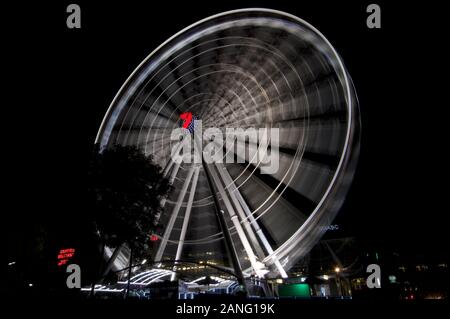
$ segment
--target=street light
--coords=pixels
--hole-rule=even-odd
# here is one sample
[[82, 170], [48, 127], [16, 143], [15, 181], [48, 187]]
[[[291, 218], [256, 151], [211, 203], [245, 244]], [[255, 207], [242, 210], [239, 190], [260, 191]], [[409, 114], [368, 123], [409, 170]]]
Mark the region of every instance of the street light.
[[335, 269], [336, 275], [336, 283], [337, 283], [340, 296], [341, 297], [343, 297], [342, 284], [341, 279], [339, 275], [341, 271], [341, 268], [340, 267], [336, 267]]

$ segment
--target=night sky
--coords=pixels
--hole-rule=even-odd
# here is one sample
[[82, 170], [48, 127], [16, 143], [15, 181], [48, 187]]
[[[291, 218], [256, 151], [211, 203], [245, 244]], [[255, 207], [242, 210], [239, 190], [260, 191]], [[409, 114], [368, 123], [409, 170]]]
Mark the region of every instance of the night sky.
[[140, 62], [161, 43], [176, 32], [200, 19], [225, 10], [248, 7], [266, 7], [286, 11], [302, 18], [317, 28], [330, 40], [342, 57], [354, 81], [360, 101], [363, 127], [362, 152], [354, 184], [338, 219], [348, 234], [356, 235], [360, 241], [376, 247], [433, 255], [442, 252], [446, 237], [448, 208], [444, 204], [447, 174], [444, 136], [444, 110], [449, 104], [438, 95], [447, 92], [444, 69], [445, 51], [439, 47], [442, 40], [438, 25], [441, 21], [434, 10], [399, 4], [395, 7], [381, 1], [375, 1], [382, 7], [382, 30], [370, 30], [365, 26], [367, 1], [347, 2], [339, 5], [318, 1], [277, 1], [227, 1], [206, 5], [194, 5], [195, 1], [185, 1], [176, 6], [171, 0], [154, 7], [149, 0], [145, 4], [135, 1], [99, 2], [95, 5], [87, 1], [74, 1], [82, 7], [82, 30], [68, 30], [65, 26], [67, 1], [57, 4], [38, 4], [7, 9], [4, 14], [8, 25], [4, 48], [7, 85], [2, 111], [6, 162], [5, 166], [6, 200], [3, 211], [6, 221], [9, 254], [13, 256], [20, 245], [22, 236], [29, 236], [32, 221], [45, 220], [61, 230], [71, 229], [78, 211], [82, 210], [85, 196], [85, 135], [87, 130], [88, 149], [93, 142], [102, 118], [113, 98], [123, 83]]

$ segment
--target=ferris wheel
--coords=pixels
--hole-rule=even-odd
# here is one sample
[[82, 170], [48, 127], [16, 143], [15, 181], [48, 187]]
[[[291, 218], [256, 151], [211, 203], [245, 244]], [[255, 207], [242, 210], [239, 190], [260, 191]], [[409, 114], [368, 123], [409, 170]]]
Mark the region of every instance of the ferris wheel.
[[[240, 270], [244, 276], [256, 275], [260, 277], [286, 277], [289, 269], [317, 243], [340, 209], [352, 180], [359, 152], [360, 119], [357, 97], [350, 77], [339, 55], [327, 39], [315, 28], [301, 19], [287, 13], [266, 9], [242, 9], [214, 15], [185, 28], [162, 44], [143, 61], [126, 81], [111, 104], [97, 136], [97, 143], [104, 147], [116, 144], [137, 146], [153, 157], [154, 161], [161, 166], [173, 186], [172, 194], [162, 203], [164, 211], [159, 220], [163, 226], [154, 257], [156, 261], [173, 260], [175, 270], [178, 261], [187, 259]], [[226, 139], [228, 130], [245, 132], [252, 130], [277, 133], [265, 142], [251, 140], [247, 137], [233, 139], [235, 147], [227, 148], [221, 153], [204, 146], [211, 143], [211, 137], [194, 139], [200, 147], [200, 162], [174, 160], [173, 154], [179, 151], [180, 139], [173, 138], [175, 132], [184, 125], [194, 135], [199, 126], [187, 124], [196, 119], [204, 132], [212, 130]], [[255, 160], [246, 154], [262, 154], [274, 154], [276, 169], [268, 170], [261, 158]], [[166, 272], [165, 276], [174, 276], [174, 272]], [[206, 162], [205, 156], [216, 160]]]

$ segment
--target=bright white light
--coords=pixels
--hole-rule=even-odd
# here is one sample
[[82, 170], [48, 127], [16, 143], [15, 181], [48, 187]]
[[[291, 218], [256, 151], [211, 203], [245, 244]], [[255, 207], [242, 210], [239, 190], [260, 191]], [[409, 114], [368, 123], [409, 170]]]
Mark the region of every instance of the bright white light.
[[16, 262], [12, 262], [8, 263], [8, 266], [12, 266], [16, 264]]
[[131, 281], [133, 284], [144, 283], [150, 278], [150, 279], [163, 273], [163, 274], [168, 275], [172, 273], [172, 271], [160, 269], [153, 269], [139, 274], [131, 278]]
[[323, 278], [325, 280], [329, 280], [329, 276], [328, 275], [324, 275]]
[[33, 284], [31, 283], [29, 283], [29, 287], [33, 287]]
[[265, 275], [270, 272], [269, 270], [265, 269], [265, 265], [262, 263], [258, 261], [257, 260], [254, 264], [253, 262], [253, 267], [256, 273], [259, 278], [264, 278]]
[[[104, 288], [106, 289], [95, 289], [96, 292], [107, 292], [116, 293], [120, 293], [124, 291], [124, 289], [110, 289]], [[81, 291], [91, 291], [91, 288], [82, 288]]]
[[188, 284], [194, 284], [198, 282], [206, 279], [206, 277], [199, 277], [201, 278], [197, 278], [196, 280], [189, 282], [186, 283]]
[[211, 276], [211, 280], [212, 279], [220, 283], [222, 283], [227, 281], [229, 281], [222, 278], [214, 276]]
[[147, 263], [147, 259], [144, 259], [141, 264], [143, 265]]

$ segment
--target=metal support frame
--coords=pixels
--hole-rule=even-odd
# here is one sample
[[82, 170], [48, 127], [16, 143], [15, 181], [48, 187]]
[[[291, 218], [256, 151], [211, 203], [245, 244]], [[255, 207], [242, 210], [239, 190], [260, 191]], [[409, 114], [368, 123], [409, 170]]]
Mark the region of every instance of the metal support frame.
[[228, 193], [235, 208], [238, 214], [251, 243], [257, 255], [260, 260], [264, 260], [266, 256], [265, 256], [263, 251], [255, 235], [255, 233], [252, 229], [248, 219], [246, 216], [244, 211], [240, 203], [237, 198], [236, 194], [238, 191], [227, 170], [225, 166], [221, 164], [216, 163], [217, 169], [221, 177], [228, 189]]
[[[247, 218], [241, 217], [244, 220], [248, 220], [253, 228], [258, 237], [263, 245], [268, 255], [272, 255], [274, 251], [272, 247], [269, 243], [266, 237], [252, 213], [245, 200], [242, 195], [237, 188], [225, 166], [222, 165], [226, 183], [230, 185], [229, 193], [232, 194], [236, 198], [240, 205], [234, 204], [240, 206], [243, 210]], [[282, 278], [288, 278], [287, 274], [276, 255], [273, 255], [272, 260], [276, 267]]]
[[[227, 195], [220, 179], [216, 172], [212, 168], [210, 173], [221, 196], [227, 210], [230, 216], [230, 218], [236, 230], [240, 240], [250, 261], [251, 265], [255, 272], [257, 276], [262, 277], [268, 272], [265, 268], [264, 264], [257, 261], [256, 256], [245, 233], [239, 220], [239, 218], [236, 214], [234, 209]], [[212, 167], [217, 168], [216, 165]]]
[[219, 221], [219, 225], [221, 229], [224, 236], [225, 242], [226, 247], [231, 259], [232, 263], [238, 283], [244, 287], [247, 292], [245, 280], [243, 275], [242, 270], [233, 241], [232, 241], [230, 232], [224, 217], [224, 212], [221, 208], [219, 200], [217, 197], [217, 192], [211, 179], [210, 172], [208, 168], [208, 164], [203, 161], [203, 166], [212, 195], [216, 210], [216, 213]]
[[187, 190], [191, 181], [195, 170], [194, 164], [190, 169], [186, 178], [182, 189], [179, 195], [175, 206], [172, 212], [171, 217], [165, 231], [156, 255], [155, 256], [155, 261], [161, 261], [163, 255], [167, 245], [170, 235], [172, 231], [180, 210], [183, 203], [184, 198], [187, 192]]
[[[177, 251], [175, 259], [177, 261], [181, 259], [182, 252], [184, 247], [184, 243], [189, 223], [193, 204], [200, 172], [200, 166], [196, 166], [195, 169], [194, 175], [191, 186], [188, 202], [185, 212], [182, 228], [180, 235]], [[175, 280], [176, 274], [176, 262], [173, 270], [174, 272], [171, 277], [171, 281]]]

